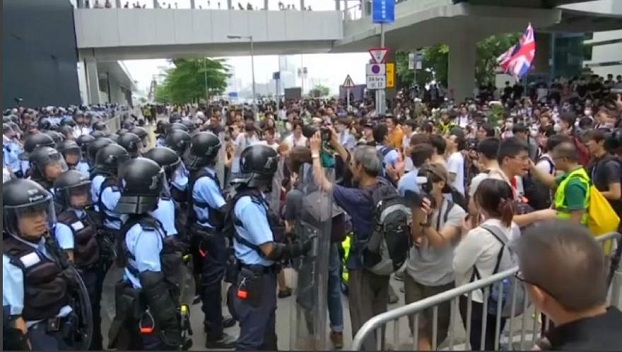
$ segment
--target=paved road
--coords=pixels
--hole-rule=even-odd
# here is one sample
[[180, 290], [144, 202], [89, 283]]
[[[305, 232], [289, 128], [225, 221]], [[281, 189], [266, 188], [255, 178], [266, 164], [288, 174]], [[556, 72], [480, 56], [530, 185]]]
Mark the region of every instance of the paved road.
[[[278, 345], [280, 350], [290, 350], [290, 327], [295, 325], [292, 319], [292, 309], [294, 305], [293, 297], [278, 300], [277, 319], [277, 334], [279, 338]], [[515, 318], [513, 324], [514, 348], [526, 350], [532, 348], [532, 331], [539, 331], [539, 323], [533, 319], [533, 313], [531, 309], [524, 317]], [[388, 323], [386, 334], [386, 350], [410, 350], [417, 349], [409, 332], [406, 318], [402, 318], [396, 328], [394, 323]], [[202, 327], [203, 315], [199, 305], [190, 306], [191, 322], [194, 333], [193, 340], [194, 344], [192, 350], [204, 350], [205, 338]], [[453, 349], [464, 350], [465, 334], [459, 314], [455, 312], [452, 321]], [[342, 296], [345, 323], [344, 332], [344, 350], [350, 349], [352, 338], [347, 297]], [[102, 314], [102, 330], [107, 333], [110, 322], [107, 314], [111, 314], [114, 306], [111, 302], [112, 298], [110, 295], [105, 295], [102, 310], [109, 313]], [[400, 281], [392, 280], [391, 282], [400, 299], [398, 303], [389, 305], [389, 309], [394, 309], [404, 304], [403, 295], [398, 289], [403, 285]], [[520, 348], [520, 338], [521, 326], [525, 327], [526, 337], [522, 348]], [[226, 330], [230, 334], [238, 335], [240, 327], [236, 326]], [[449, 349], [449, 338], [438, 349], [445, 350]], [[288, 284], [292, 282], [290, 269], [286, 269]], [[227, 313], [227, 308], [223, 306], [223, 312]], [[193, 288], [188, 288], [189, 292], [193, 292]], [[507, 332], [509, 323], [505, 325]]]

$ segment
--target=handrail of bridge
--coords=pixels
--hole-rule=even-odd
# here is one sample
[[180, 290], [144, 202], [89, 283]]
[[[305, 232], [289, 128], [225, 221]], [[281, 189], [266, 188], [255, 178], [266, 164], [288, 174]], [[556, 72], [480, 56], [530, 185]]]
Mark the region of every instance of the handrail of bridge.
[[363, 12], [362, 14], [361, 4], [354, 4], [343, 10], [342, 11], [342, 18], [343, 22], [347, 22], [357, 20], [362, 18]]
[[135, 110], [137, 109], [135, 108], [131, 109], [116, 112], [114, 116], [109, 119], [105, 120], [104, 123], [106, 124], [108, 131], [112, 132], [113, 133], [117, 131], [121, 128], [121, 122], [132, 115], [132, 114], [136, 115]]

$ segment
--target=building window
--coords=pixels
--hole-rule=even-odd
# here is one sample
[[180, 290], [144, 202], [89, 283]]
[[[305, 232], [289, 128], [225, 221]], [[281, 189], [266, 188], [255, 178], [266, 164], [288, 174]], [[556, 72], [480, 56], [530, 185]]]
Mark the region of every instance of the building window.
[[583, 57], [584, 61], [591, 61], [592, 59], [592, 51], [593, 47], [590, 45], [584, 45], [583, 48]]

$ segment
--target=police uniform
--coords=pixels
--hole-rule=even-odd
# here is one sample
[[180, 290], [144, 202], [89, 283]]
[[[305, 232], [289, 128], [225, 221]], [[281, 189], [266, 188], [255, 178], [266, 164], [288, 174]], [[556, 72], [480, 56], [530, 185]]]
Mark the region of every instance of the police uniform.
[[240, 164], [241, 176], [231, 181], [236, 187], [236, 195], [232, 201], [233, 209], [229, 217], [233, 223], [233, 240], [238, 272], [235, 288], [234, 305], [240, 324], [240, 336], [235, 350], [277, 350], [277, 341], [275, 326], [275, 317], [277, 294], [277, 275], [280, 262], [306, 254], [310, 250], [313, 238], [309, 238], [303, 243], [293, 243], [285, 244], [285, 234], [270, 211], [263, 192], [269, 192], [278, 163], [278, 154], [271, 147], [264, 145], [254, 145], [246, 148], [240, 155], [241, 165]]
[[188, 222], [190, 231], [194, 236], [193, 243], [195, 254], [199, 260], [194, 262], [200, 269], [200, 295], [202, 302], [202, 310], [205, 316], [206, 348], [232, 348], [235, 343], [235, 339], [225, 333], [223, 323], [221, 286], [225, 273], [225, 266], [227, 258], [227, 247], [226, 238], [222, 235], [223, 215], [222, 210], [226, 203], [222, 190], [213, 167], [221, 145], [220, 141], [217, 136], [209, 132], [201, 132], [192, 137], [188, 159], [188, 167], [193, 170], [190, 175], [189, 192], [189, 209]]
[[[116, 308], [116, 315], [111, 326], [109, 337], [113, 348], [125, 349], [160, 350], [186, 349], [190, 347], [189, 340], [182, 337], [184, 322], [179, 320], [178, 313], [183, 313], [179, 305], [179, 287], [178, 276], [181, 260], [175, 247], [174, 236], [167, 237], [161, 223], [148, 214], [156, 208], [164, 185], [164, 173], [158, 164], [151, 160], [139, 157], [126, 162], [120, 166], [119, 177], [122, 181], [121, 197], [114, 211], [130, 215], [121, 231], [121, 241], [125, 257], [124, 278], [115, 288]], [[122, 338], [124, 333], [130, 333], [126, 341]]]
[[[94, 221], [84, 208], [78, 209], [72, 207], [70, 196], [81, 188], [86, 193], [90, 192], [90, 183], [89, 179], [76, 170], [71, 170], [64, 173], [54, 182], [54, 186], [56, 203], [63, 207], [63, 211], [58, 214], [54, 232], [57, 242], [62, 250], [73, 252], [73, 262], [78, 270], [88, 292], [90, 300], [93, 318], [93, 334], [89, 350], [102, 350], [102, 344], [100, 306], [104, 274], [103, 269], [105, 265], [101, 265], [100, 246], [98, 242], [97, 229]], [[84, 205], [85, 207], [91, 205], [89, 200]]]
[[[11, 322], [22, 318], [28, 330], [27, 337], [33, 350], [63, 350], [70, 349], [68, 342], [73, 338], [80, 321], [79, 310], [74, 311], [71, 287], [84, 287], [78, 275], [66, 275], [70, 273], [75, 273], [65, 259], [53, 239], [46, 234], [54, 219], [54, 207], [51, 194], [32, 180], [14, 179], [3, 185], [3, 196], [5, 216], [3, 246], [3, 307], [8, 307]], [[22, 234], [19, 229], [23, 227], [17, 223], [21, 220], [27, 221], [31, 226], [41, 221], [48, 222], [43, 234]], [[27, 229], [35, 230], [24, 224]], [[28, 216], [27, 220], [21, 217]]]

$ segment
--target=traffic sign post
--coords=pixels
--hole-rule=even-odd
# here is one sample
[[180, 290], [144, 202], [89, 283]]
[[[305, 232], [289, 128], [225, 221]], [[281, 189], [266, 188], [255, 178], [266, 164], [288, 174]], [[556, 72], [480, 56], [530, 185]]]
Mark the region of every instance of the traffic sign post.
[[[384, 24], [389, 24], [395, 22], [395, 10], [396, 0], [372, 0], [372, 22], [380, 24], [380, 47], [385, 53], [378, 52], [377, 55], [370, 50], [375, 63], [379, 64], [383, 63], [389, 50], [385, 48], [385, 31]], [[382, 88], [376, 88], [376, 112], [380, 115], [384, 115], [386, 111], [385, 104], [385, 100], [386, 74], [383, 79]], [[368, 89], [370, 89], [370, 80], [368, 77], [367, 81]], [[379, 81], [379, 78], [373, 78], [372, 81]], [[374, 82], [372, 86], [376, 85]], [[379, 86], [382, 84], [376, 84]]]
[[372, 90], [376, 90], [385, 89], [386, 85], [386, 64], [367, 64], [366, 69], [366, 81], [367, 89]]
[[389, 50], [388, 48], [373, 48], [368, 50], [371, 56], [374, 63], [378, 64], [385, 63]]
[[386, 88], [394, 88], [395, 86], [395, 64], [393, 63], [388, 63], [385, 65], [386, 69]]
[[350, 75], [348, 74], [346, 77], [342, 86], [345, 88], [346, 88], [346, 98], [347, 108], [349, 112], [350, 106], [350, 89], [354, 87], [355, 85]]

